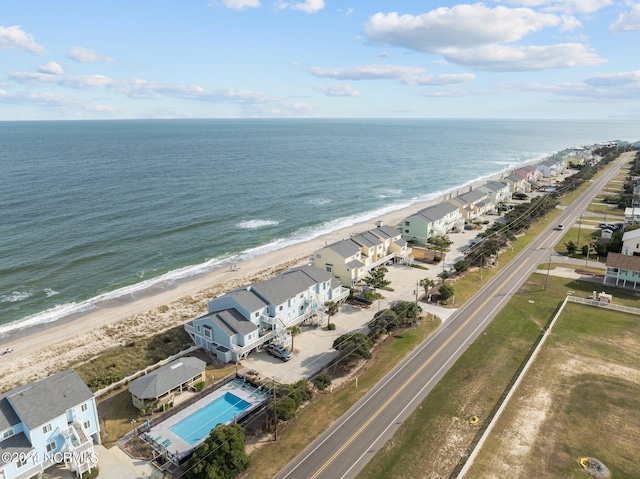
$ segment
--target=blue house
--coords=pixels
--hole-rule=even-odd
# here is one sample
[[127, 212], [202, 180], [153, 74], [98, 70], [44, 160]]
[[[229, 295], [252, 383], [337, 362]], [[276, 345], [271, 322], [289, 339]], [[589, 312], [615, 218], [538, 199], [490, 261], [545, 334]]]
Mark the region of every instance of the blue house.
[[97, 466], [97, 458], [93, 444], [100, 444], [99, 425], [96, 406], [93, 394], [75, 371], [64, 371], [41, 380], [24, 385], [0, 395], [0, 479], [26, 479], [42, 475], [45, 470], [55, 464], [63, 463], [79, 477], [83, 473]]
[[250, 352], [268, 342], [285, 343], [288, 339], [288, 328], [307, 321], [324, 322], [326, 310], [325, 303], [329, 301], [340, 302], [348, 297], [349, 291], [341, 286], [340, 282], [328, 272], [310, 265], [287, 271], [270, 279], [231, 291], [212, 300], [208, 305], [208, 313], [185, 324], [185, 329], [196, 344], [216, 354], [217, 358], [225, 362], [236, 361], [246, 358]]

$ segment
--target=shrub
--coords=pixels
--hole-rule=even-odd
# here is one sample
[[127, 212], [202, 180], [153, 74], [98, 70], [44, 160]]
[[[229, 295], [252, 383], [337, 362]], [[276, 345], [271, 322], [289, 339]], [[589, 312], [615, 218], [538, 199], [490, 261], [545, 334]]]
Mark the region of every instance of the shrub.
[[332, 331], [336, 329], [336, 327], [335, 323], [329, 323], [327, 327], [327, 328], [329, 328], [327, 329]]
[[312, 381], [315, 386], [318, 390], [323, 391], [329, 386], [330, 386], [332, 381], [330, 376], [326, 375], [317, 375]]
[[204, 389], [205, 383], [206, 382], [202, 381], [197, 383], [193, 386], [196, 391], [201, 391]]
[[99, 470], [97, 466], [90, 471], [87, 471], [83, 473], [82, 474], [81, 479], [94, 479], [98, 477], [99, 475]]

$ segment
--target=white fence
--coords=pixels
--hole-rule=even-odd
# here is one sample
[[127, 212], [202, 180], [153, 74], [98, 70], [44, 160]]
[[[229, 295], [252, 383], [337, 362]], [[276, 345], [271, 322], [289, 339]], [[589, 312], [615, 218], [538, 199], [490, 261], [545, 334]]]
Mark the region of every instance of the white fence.
[[94, 399], [133, 380], [139, 377], [147, 374], [151, 371], [167, 364], [175, 360], [200, 348], [202, 346], [195, 345], [191, 347], [156, 363], [155, 364], [124, 378], [119, 381], [99, 390], [94, 393]]
[[624, 312], [633, 314], [640, 315], [640, 309], [626, 306], [603, 302], [597, 300], [572, 296], [568, 295], [567, 298], [569, 302], [571, 302], [593, 306]]

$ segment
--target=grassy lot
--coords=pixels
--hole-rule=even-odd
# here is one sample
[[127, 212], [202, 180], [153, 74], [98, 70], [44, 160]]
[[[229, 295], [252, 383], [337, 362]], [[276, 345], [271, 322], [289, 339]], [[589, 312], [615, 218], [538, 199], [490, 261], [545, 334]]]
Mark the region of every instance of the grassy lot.
[[542, 270], [546, 271], [548, 269], [552, 271], [557, 268], [563, 268], [578, 269], [582, 271], [587, 271], [600, 274], [603, 274], [604, 270], [604, 264], [602, 268], [593, 267], [589, 266], [587, 267], [571, 264], [555, 263], [551, 263], [549, 266], [546, 262], [542, 264], [538, 265], [538, 270]]
[[481, 451], [468, 476], [472, 478], [493, 478], [502, 471], [522, 471], [521, 477], [570, 478], [588, 478], [577, 463], [580, 457], [596, 457], [609, 468], [614, 478], [637, 478], [640, 470], [640, 418], [637, 413], [640, 407], [640, 372], [638, 368], [638, 356], [640, 352], [640, 322], [638, 316], [569, 303], [558, 322], [551, 337]]
[[[364, 478], [407, 478], [411, 477], [448, 478], [476, 433], [476, 429], [468, 423], [471, 415], [477, 415], [481, 422], [495, 406], [497, 401], [540, 333], [541, 329], [552, 317], [569, 290], [583, 297], [593, 290], [593, 283], [551, 277], [547, 291], [542, 291], [545, 275], [534, 274], [494, 320], [483, 335], [467, 350], [396, 434], [391, 442], [375, 456], [359, 477]], [[600, 318], [598, 330], [585, 329], [579, 333], [587, 337], [594, 334], [602, 335], [604, 343], [615, 347], [615, 340], [610, 340], [606, 321], [601, 320], [609, 314], [597, 309], [596, 318]], [[495, 466], [492, 470], [493, 474], [467, 477], [517, 477], [513, 469], [496, 471]], [[503, 444], [501, 450], [498, 446], [489, 457], [500, 456], [511, 449], [509, 444]], [[550, 477], [534, 468], [519, 477]], [[626, 295], [624, 302], [633, 302], [635, 295]], [[621, 304], [623, 300], [616, 292], [614, 301]], [[567, 337], [575, 338], [576, 333], [568, 329]], [[624, 360], [633, 362], [633, 355], [629, 354]], [[633, 389], [624, 398], [631, 398], [634, 393]], [[573, 418], [569, 416], [570, 424], [574, 424]], [[629, 403], [632, 408], [637, 401]], [[618, 356], [627, 354], [619, 351]], [[586, 419], [584, 426], [589, 427]], [[559, 441], [558, 448], [563, 449]]]
[[400, 331], [380, 349], [376, 350], [373, 358], [366, 363], [366, 369], [358, 375], [358, 387], [351, 381], [341, 388], [332, 393], [316, 395], [293, 420], [286, 425], [281, 432], [279, 427], [277, 443], [267, 443], [252, 453], [252, 467], [241, 477], [246, 478], [271, 478], [363, 396], [400, 361], [437, 328], [439, 321], [422, 320], [419, 327]]
[[153, 337], [138, 339], [127, 344], [110, 350], [86, 362], [72, 366], [90, 388], [95, 391], [128, 376], [193, 345], [193, 344], [183, 327], [177, 327]]
[[[583, 245], [587, 244], [587, 242], [595, 242], [600, 236], [600, 229], [594, 230], [590, 228], [581, 228], [574, 227], [567, 229], [561, 240], [554, 246], [554, 251], [572, 258], [583, 259], [583, 260], [587, 258], [582, 254], [581, 249]], [[578, 251], [572, 255], [568, 255], [566, 244], [571, 241], [578, 246]], [[592, 250], [589, 259], [595, 261], [596, 257]], [[606, 258], [601, 258], [603, 263], [606, 262]]]

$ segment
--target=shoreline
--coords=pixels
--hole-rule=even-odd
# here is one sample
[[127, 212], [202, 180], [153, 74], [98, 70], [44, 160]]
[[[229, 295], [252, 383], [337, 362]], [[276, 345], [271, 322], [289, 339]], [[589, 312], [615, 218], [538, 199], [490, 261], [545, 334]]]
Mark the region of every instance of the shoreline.
[[[323, 246], [348, 238], [351, 233], [359, 233], [374, 228], [381, 220], [385, 225], [396, 227], [404, 218], [426, 207], [443, 202], [449, 196], [463, 193], [471, 187], [475, 188], [491, 180], [498, 180], [512, 168], [459, 186], [433, 199], [420, 201], [374, 218], [357, 222], [351, 225], [238, 262], [238, 269], [234, 271], [226, 264], [217, 269], [176, 284], [172, 288], [163, 289], [156, 284], [147, 289], [109, 300], [92, 310], [78, 313], [47, 323], [43, 323], [10, 332], [0, 342], [3, 350], [9, 348], [13, 349], [13, 353], [0, 355], [0, 390], [5, 390], [28, 381], [32, 381], [51, 374], [76, 362], [87, 360], [111, 348], [141, 337], [148, 337], [183, 324], [187, 321], [205, 313], [209, 300], [231, 289], [268, 278], [282, 271], [307, 264], [312, 253]], [[518, 167], [539, 163], [540, 159], [522, 163]], [[149, 289], [161, 289], [155, 293]]]

